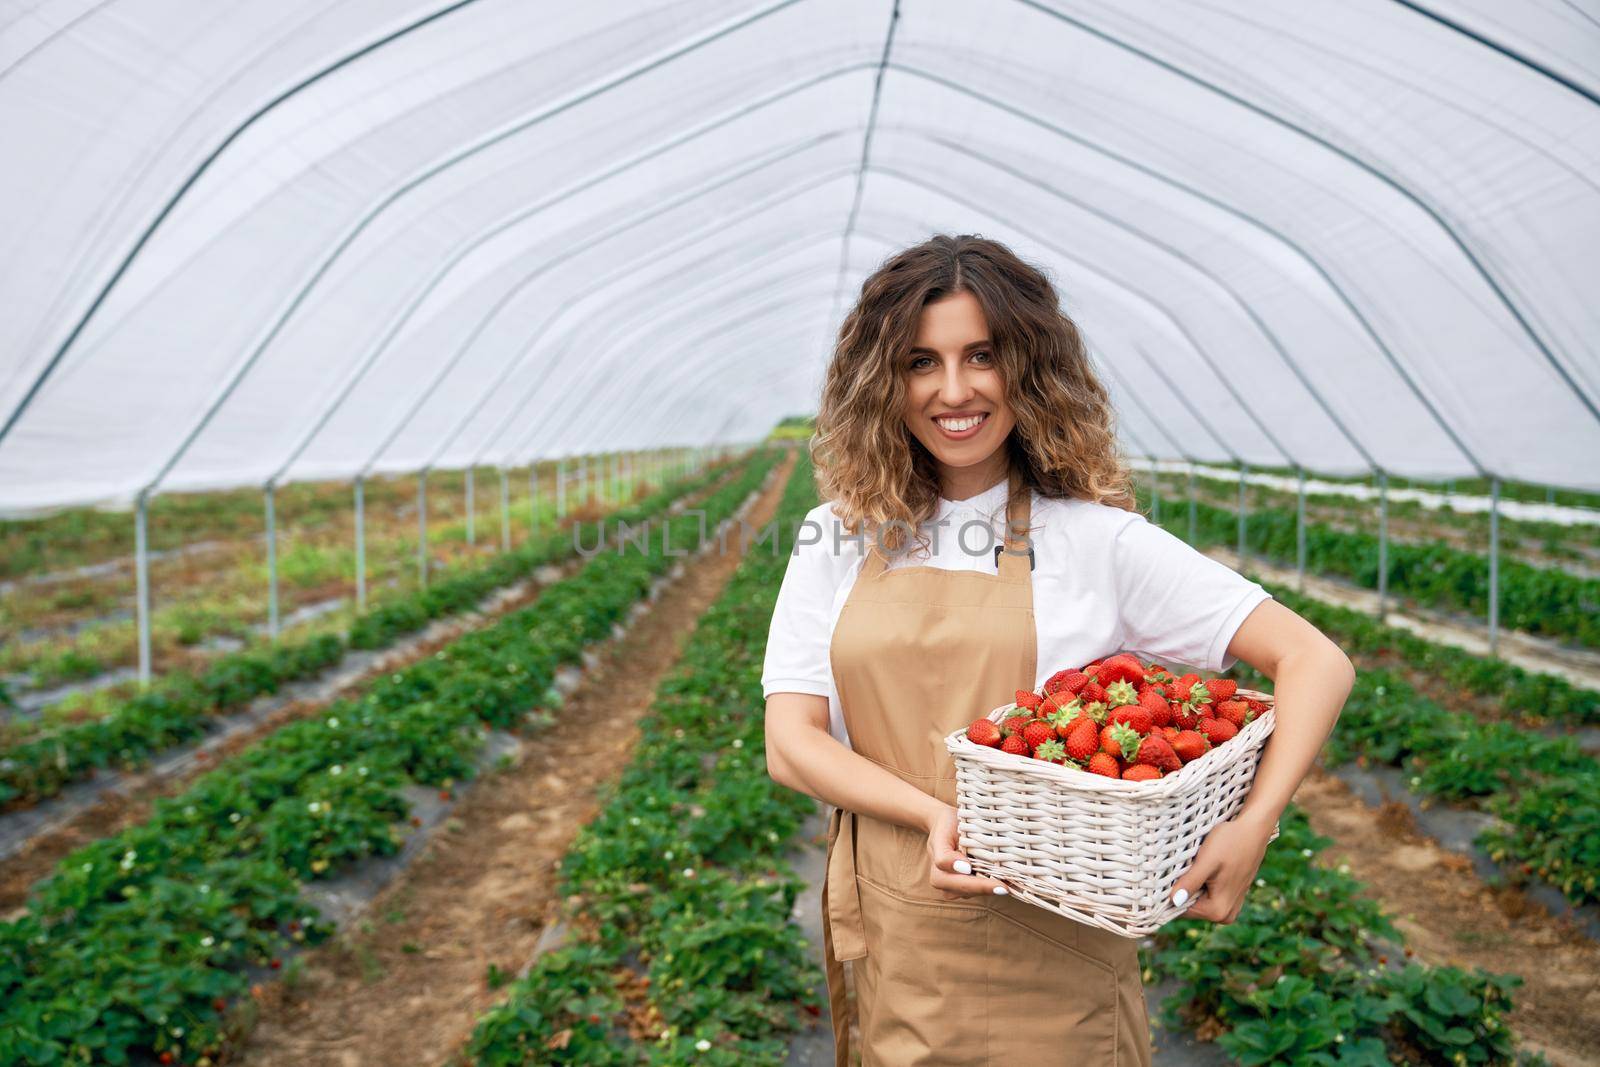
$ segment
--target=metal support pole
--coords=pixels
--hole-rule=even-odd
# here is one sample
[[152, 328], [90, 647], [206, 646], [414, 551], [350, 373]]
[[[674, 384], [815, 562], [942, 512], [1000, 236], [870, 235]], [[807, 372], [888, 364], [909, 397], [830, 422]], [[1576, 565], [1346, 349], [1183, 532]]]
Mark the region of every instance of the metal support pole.
[[141, 491], [137, 499], [135, 531], [136, 539], [136, 601], [138, 640], [138, 680], [141, 688], [148, 687], [151, 676], [150, 605], [149, 590], [147, 523], [147, 495]]
[[466, 536], [469, 545], [475, 545], [475, 528], [474, 471], [470, 466], [465, 473]]
[[558, 521], [566, 516], [566, 486], [565, 459], [563, 458], [557, 461], [556, 482], [556, 516]]
[[1490, 656], [1497, 655], [1499, 619], [1499, 513], [1500, 481], [1498, 477], [1491, 477], [1491, 490], [1489, 568], [1488, 641]]
[[1305, 588], [1306, 570], [1306, 480], [1304, 468], [1297, 468], [1297, 530], [1296, 534], [1297, 586], [1298, 590], [1303, 593]]
[[1191, 545], [1197, 544], [1197, 492], [1194, 463], [1190, 462], [1187, 477], [1188, 499], [1188, 540]]
[[1388, 528], [1387, 519], [1388, 479], [1386, 471], [1378, 471], [1379, 502], [1379, 538], [1378, 617], [1381, 621], [1386, 617], [1387, 611], [1388, 581]]
[[499, 469], [501, 492], [501, 552], [509, 551], [511, 546], [510, 533], [510, 515], [509, 510], [510, 496], [508, 471], [503, 467]]
[[418, 486], [418, 562], [419, 584], [426, 589], [428, 574], [426, 484], [427, 470], [419, 471]]
[[367, 604], [364, 522], [364, 479], [358, 475], [354, 483], [355, 516], [355, 537], [357, 602], [358, 612], [365, 612]]
[[530, 540], [537, 536], [538, 526], [538, 502], [539, 498], [538, 483], [538, 461], [535, 457], [530, 463], [529, 478], [529, 511], [530, 519], [529, 534]]
[[1241, 461], [1239, 471], [1239, 484], [1238, 495], [1239, 499], [1238, 516], [1238, 553], [1239, 567], [1241, 571], [1245, 568], [1248, 556], [1247, 535], [1248, 511], [1247, 484], [1248, 465]]
[[279, 599], [276, 542], [275, 505], [274, 487], [269, 484], [265, 487], [264, 494], [269, 594], [268, 599], [268, 634], [270, 639], [276, 641], [279, 633]]

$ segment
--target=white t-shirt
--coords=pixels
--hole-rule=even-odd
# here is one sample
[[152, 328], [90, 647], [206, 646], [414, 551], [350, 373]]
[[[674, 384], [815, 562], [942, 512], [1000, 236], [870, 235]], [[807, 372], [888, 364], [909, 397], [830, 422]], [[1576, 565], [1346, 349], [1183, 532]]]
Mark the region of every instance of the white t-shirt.
[[[1219, 672], [1234, 663], [1225, 650], [1247, 615], [1269, 595], [1262, 587], [1131, 511], [1083, 501], [1046, 498], [1034, 493], [1030, 522], [1035, 565], [1031, 574], [1037, 647], [1036, 690], [1051, 674], [1124, 649], [1170, 665]], [[763, 693], [796, 692], [828, 697], [832, 735], [849, 745], [828, 653], [833, 630], [863, 562], [865, 544], [845, 532], [829, 502], [810, 510], [789, 561], [772, 616], [762, 675]], [[960, 502], [941, 499], [929, 533], [939, 535], [928, 556], [912, 550], [891, 558], [886, 566], [924, 565], [998, 573], [993, 547], [1004, 539], [1007, 482], [1003, 480], [984, 492]]]

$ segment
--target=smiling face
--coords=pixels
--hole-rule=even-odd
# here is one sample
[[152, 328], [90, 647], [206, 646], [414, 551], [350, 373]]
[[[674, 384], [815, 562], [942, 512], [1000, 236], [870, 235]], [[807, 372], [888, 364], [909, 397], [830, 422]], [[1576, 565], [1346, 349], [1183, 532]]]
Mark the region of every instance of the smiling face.
[[905, 387], [904, 418], [911, 433], [933, 455], [940, 472], [941, 494], [948, 499], [965, 499], [995, 484], [1005, 473], [1008, 458], [1003, 446], [1015, 423], [998, 369], [983, 310], [971, 292], [959, 291], [923, 307], [915, 340], [903, 363]]

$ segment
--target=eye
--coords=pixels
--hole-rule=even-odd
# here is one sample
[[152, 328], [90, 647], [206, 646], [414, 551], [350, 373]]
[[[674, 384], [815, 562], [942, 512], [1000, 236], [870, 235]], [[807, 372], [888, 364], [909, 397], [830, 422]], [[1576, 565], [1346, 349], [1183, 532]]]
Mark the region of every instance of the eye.
[[974, 352], [971, 358], [974, 360], [987, 365], [993, 362], [993, 354], [986, 350], [979, 350]]
[[910, 370], [915, 371], [923, 369], [927, 366], [932, 365], [934, 361], [931, 357], [924, 355], [913, 357], [909, 365]]

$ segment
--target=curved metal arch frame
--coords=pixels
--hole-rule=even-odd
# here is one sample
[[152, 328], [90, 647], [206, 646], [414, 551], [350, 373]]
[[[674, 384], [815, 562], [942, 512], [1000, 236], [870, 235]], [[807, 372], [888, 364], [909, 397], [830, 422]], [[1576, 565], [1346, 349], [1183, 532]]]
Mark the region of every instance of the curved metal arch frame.
[[[1029, 6], [1034, 6], [1040, 10], [1045, 11], [1046, 14], [1052, 14], [1058, 18], [1063, 18], [1067, 21], [1071, 21], [1073, 20], [1065, 17], [1067, 16], [1061, 16], [1061, 13], [1054, 13], [1054, 11], [1049, 11], [1044, 8], [1039, 8], [1041, 7], [1033, 3], [1029, 3]], [[910, 70], [906, 67], [900, 65], [902, 64], [890, 64], [890, 62], [883, 62], [882, 66], [886, 69], [893, 69]], [[1089, 29], [1085, 32], [1095, 32], [1097, 30]], [[1150, 58], [1152, 61], [1159, 62], [1158, 59]], [[1020, 0], [1018, 2], [1027, 3], [1027, 0]], [[758, 16], [750, 16], [751, 19], [758, 18]], [[1448, 428], [1448, 424], [1445, 424], [1447, 430]], [[1426, 403], [1426, 398], [1424, 398], [1424, 403]], [[1483, 468], [1478, 463], [1478, 467]], [[452, 5], [455, 6], [462, 6], [460, 5]], [[1347, 304], [1350, 302], [1346, 300]], [[467, 0], [468, 3], [471, 0]], [[783, 5], [777, 5], [780, 6], [785, 6]], [[1351, 308], [1354, 310], [1354, 307]], [[789, 1], [792, 2], [792, 0]], [[776, 10], [776, 8], [773, 9]], [[1146, 57], [1149, 58], [1149, 56]], [[1245, 103], [1248, 104], [1248, 102]], [[1325, 272], [1322, 273], [1325, 274]], [[1365, 322], [1365, 320], [1362, 321]], [[885, 55], [886, 57], [886, 52]], [[1341, 295], [1342, 297], [1342, 292]]]
[[[530, 406], [542, 399], [541, 388], [547, 382], [543, 379], [536, 379], [501, 419], [476, 452], [473, 463], [483, 462], [489, 451], [501, 442], [507, 429], [523, 417]], [[747, 273], [764, 259], [776, 259], [793, 254], [799, 247], [836, 236], [833, 230], [812, 228], [779, 241], [754, 261], [748, 260], [718, 275], [718, 279], [735, 271]], [[563, 307], [546, 319], [537, 332], [519, 354], [519, 361], [531, 351], [538, 340], [556, 320], [568, 314], [569, 307]], [[638, 273], [655, 263], [632, 265], [616, 272], [606, 283], [607, 288], [628, 275]], [[565, 352], [577, 342], [579, 330], [575, 331], [562, 345], [560, 351]], [[709, 233], [683, 243], [681, 250], [702, 242]], [[834, 181], [850, 172], [836, 169], [825, 180]], [[475, 412], [474, 408], [452, 434], [458, 434]], [[642, 314], [656, 314], [656, 305], [647, 305]], [[601, 358], [594, 361], [594, 366], [605, 366], [605, 360]], [[615, 319], [607, 319], [607, 326], [619, 326]], [[707, 287], [698, 283], [690, 292]], [[441, 456], [437, 452], [432, 460], [435, 464]], [[811, 182], [813, 188], [826, 182]]]
[[1457, 248], [1560, 378], [1599, 424], [1600, 408], [1579, 385], [1478, 256], [1464, 236], [1426, 199], [1413, 190], [1410, 185], [1368, 160], [1263, 105], [1256, 103], [1172, 62], [1143, 49], [1113, 33], [1049, 6], [1041, 0], [1012, 0], [1018, 4], [1068, 25], [1233, 103], [1336, 155], [1386, 184], [1420, 209], [1438, 226]]
[[[670, 138], [647, 151], [578, 184], [498, 221], [461, 243], [433, 273], [372, 344], [335, 400], [318, 418], [267, 482], [273, 485], [299, 457], [337, 412], [366, 375], [383, 357], [405, 324], [453, 269], [475, 250], [494, 238], [537, 214], [648, 161], [682, 146], [712, 131], [823, 82], [868, 68], [868, 64], [854, 64], [797, 83]], [[802, 143], [802, 148], [842, 134], [827, 133]], [[706, 191], [724, 183], [711, 183]], [[666, 207], [645, 216], [663, 213]], [[785, 155], [780, 151], [772, 162]]]

